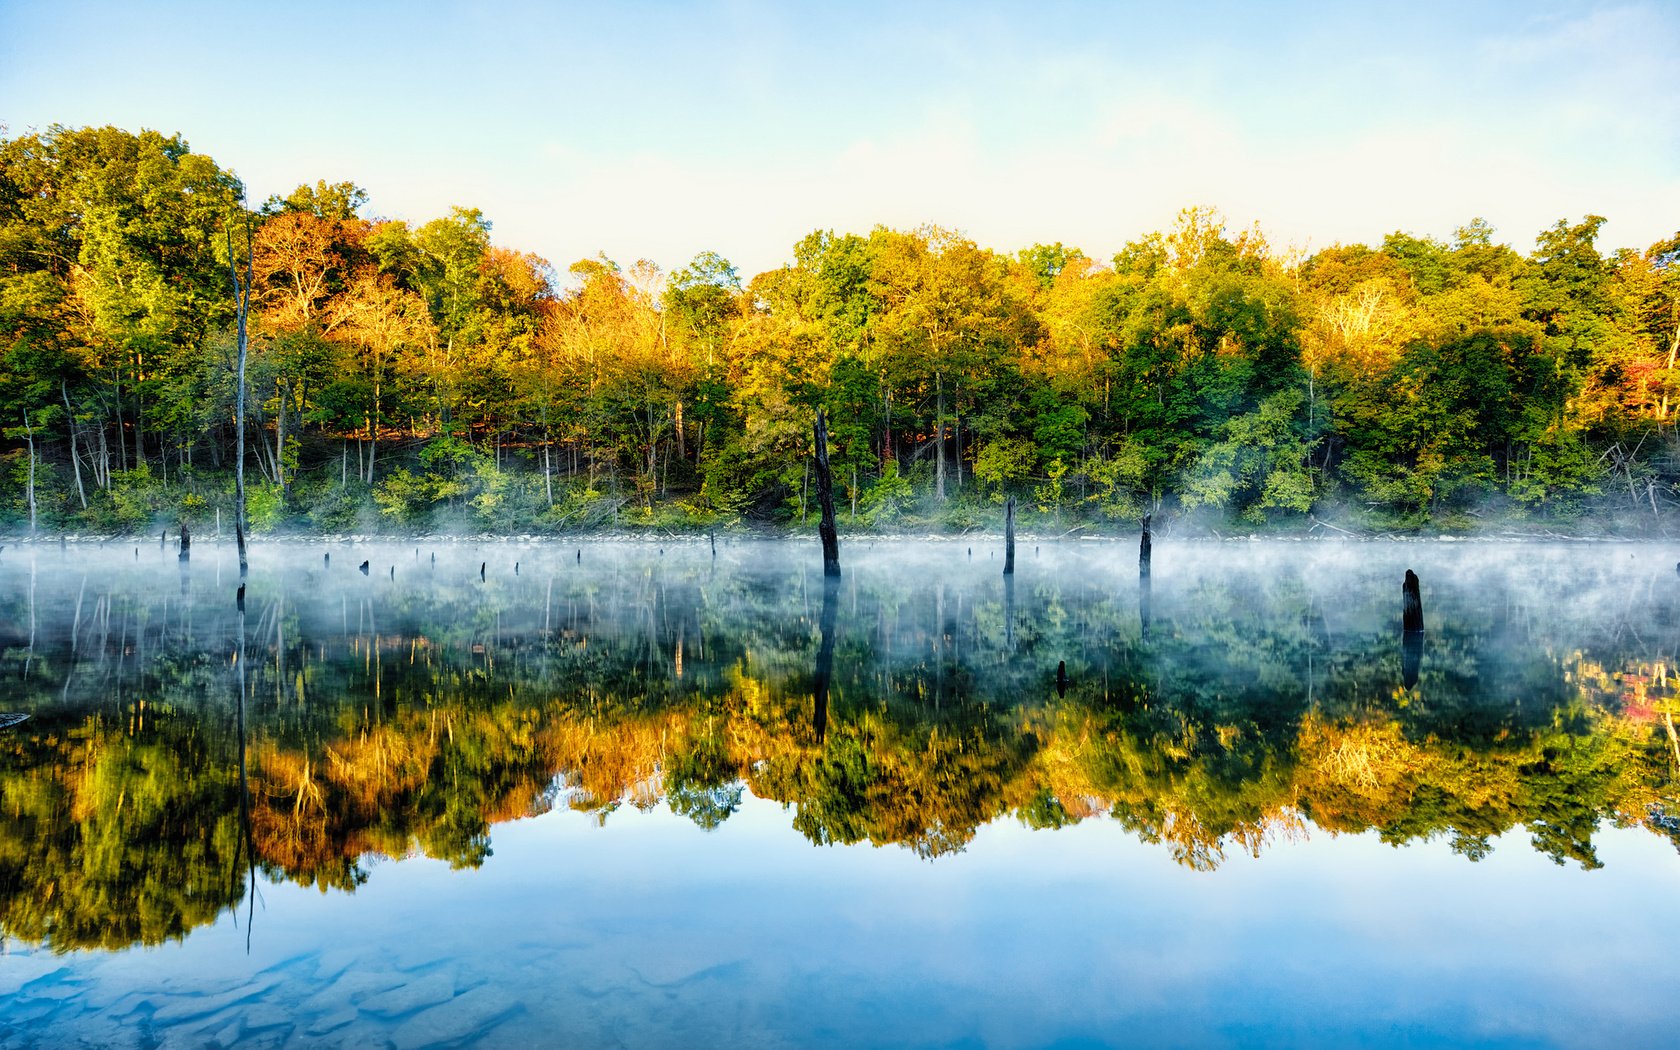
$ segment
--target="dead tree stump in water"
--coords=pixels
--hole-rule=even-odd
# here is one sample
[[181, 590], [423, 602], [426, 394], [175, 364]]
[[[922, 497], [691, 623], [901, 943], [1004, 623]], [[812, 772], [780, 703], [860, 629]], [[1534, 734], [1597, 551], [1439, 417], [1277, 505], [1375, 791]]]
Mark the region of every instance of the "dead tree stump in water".
[[1148, 576], [1151, 570], [1152, 543], [1151, 528], [1152, 515], [1146, 514], [1142, 519], [1139, 563], [1140, 575]]
[[1014, 571], [1015, 543], [1015, 499], [1011, 495], [1006, 502], [1005, 525], [1005, 561], [1003, 569], [1004, 575], [1012, 576]]
[[1408, 568], [1405, 575], [1403, 586], [1403, 631], [1407, 633], [1420, 633], [1424, 631], [1424, 624], [1421, 603], [1419, 580], [1415, 573]]
[[189, 527], [184, 520], [180, 525], [180, 548], [178, 558], [182, 561], [186, 561], [190, 559], [191, 538]]
[[838, 543], [833, 500], [832, 481], [827, 446], [827, 433], [824, 415], [820, 409], [816, 413], [814, 428], [815, 455], [819, 506], [821, 517], [819, 528], [823, 551], [824, 577], [839, 577], [841, 573], [838, 557]]

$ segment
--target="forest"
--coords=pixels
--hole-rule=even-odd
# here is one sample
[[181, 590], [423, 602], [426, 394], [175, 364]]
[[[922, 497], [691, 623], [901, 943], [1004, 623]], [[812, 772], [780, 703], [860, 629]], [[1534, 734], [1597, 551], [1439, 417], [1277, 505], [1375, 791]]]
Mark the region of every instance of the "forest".
[[1289, 251], [1201, 206], [1103, 261], [1056, 242], [1000, 253], [947, 229], [814, 231], [793, 246], [793, 263], [748, 278], [710, 251], [669, 272], [647, 260], [581, 259], [560, 273], [545, 259], [492, 241], [490, 219], [468, 206], [419, 225], [363, 216], [369, 194], [353, 183], [320, 181], [251, 207], [239, 178], [175, 134], [59, 127], [0, 140], [0, 529], [112, 534], [231, 521], [235, 434], [234, 272], [253, 275], [247, 431], [248, 514], [256, 532], [519, 532], [808, 524], [813, 515], [811, 419], [826, 410], [842, 528], [954, 530], [994, 526], [1009, 495], [1043, 528], [1131, 530], [1142, 513], [1188, 529], [1464, 530], [1524, 523], [1575, 531], [1660, 531], [1680, 506], [1680, 376], [1680, 232], [1641, 251], [1600, 252], [1601, 215], [1559, 219], [1524, 256], [1473, 217], [1447, 241], [1395, 231], [1381, 242]]

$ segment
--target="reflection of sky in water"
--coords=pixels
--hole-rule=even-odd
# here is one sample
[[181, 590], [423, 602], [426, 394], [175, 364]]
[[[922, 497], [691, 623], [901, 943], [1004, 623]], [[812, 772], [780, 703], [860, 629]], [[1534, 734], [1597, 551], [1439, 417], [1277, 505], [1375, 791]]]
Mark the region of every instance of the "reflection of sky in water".
[[[485, 866], [463, 872], [424, 857], [363, 861], [371, 876], [354, 894], [264, 883], [250, 932], [246, 905], [164, 947], [57, 956], [13, 946], [0, 960], [0, 1045], [421, 1045], [480, 1037], [492, 1045], [658, 1046], [925, 1045], [1664, 1045], [1672, 1025], [1666, 992], [1680, 973], [1665, 905], [1680, 882], [1680, 855], [1648, 827], [1594, 832], [1601, 870], [1553, 864], [1518, 827], [1477, 864], [1453, 853], [1444, 835], [1396, 849], [1367, 834], [1272, 837], [1257, 861], [1231, 843], [1215, 871], [1189, 871], [1167, 848], [1100, 816], [1053, 832], [1029, 830], [1007, 815], [982, 823], [966, 850], [927, 863], [903, 846], [815, 848], [790, 825], [793, 811], [751, 796], [710, 834], [664, 806], [615, 808], [606, 824], [567, 808], [493, 827]], [[1152, 636], [1140, 631], [1135, 544], [1022, 544], [1010, 636], [992, 540], [915, 546], [847, 545], [830, 742], [879, 702], [910, 726], [933, 700], [971, 690], [986, 702], [987, 739], [1012, 756], [1014, 701], [1050, 702], [1052, 669], [1066, 657], [1079, 705], [1148, 741], [1149, 718], [1118, 710], [1097, 686], [1130, 673], [1193, 716], [1205, 740], [1252, 696], [1281, 701], [1287, 753], [1299, 710], [1394, 713], [1400, 571], [1419, 568], [1430, 631], [1422, 689], [1404, 715], [1414, 742], [1462, 718], [1489, 734], [1551, 723], [1570, 652], [1674, 662], [1676, 581], [1670, 553], [1651, 547], [1156, 544]], [[423, 636], [437, 665], [493, 683], [449, 701], [467, 707], [498, 698], [503, 674], [526, 690], [555, 687], [534, 634], [578, 620], [588, 639], [587, 689], [636, 680], [673, 705], [724, 682], [737, 661], [793, 712], [788, 738], [806, 731], [822, 589], [817, 560], [780, 544], [725, 543], [716, 569], [703, 542], [545, 547], [439, 543], [436, 570], [425, 546], [255, 548], [250, 635], [260, 648], [287, 632], [289, 671], [254, 695], [253, 726], [283, 737], [299, 658], [332, 680], [304, 706], [321, 727], [406, 680], [401, 706], [430, 703], [409, 643]], [[5, 654], [8, 670], [70, 677], [34, 700], [43, 719], [64, 696], [121, 719], [148, 667], [172, 671], [162, 640], [182, 635], [208, 651], [200, 713], [226, 721], [232, 550], [200, 541], [183, 598], [172, 549], [7, 551], [0, 558], [0, 614], [13, 634], [40, 626], [42, 655]], [[370, 655], [365, 639], [382, 632], [400, 648]], [[266, 675], [275, 651], [257, 649], [251, 673]], [[1264, 780], [1260, 767], [1230, 773], [1247, 784]]]
[[1213, 873], [1188, 871], [1111, 823], [1093, 821], [1047, 834], [1002, 821], [984, 828], [966, 853], [929, 864], [900, 849], [814, 848], [789, 832], [780, 806], [751, 799], [722, 829], [708, 835], [665, 810], [619, 812], [604, 830], [590, 816], [562, 810], [496, 828], [493, 856], [480, 871], [458, 872], [424, 858], [379, 864], [354, 896], [265, 884], [251, 934], [226, 918], [178, 944], [111, 955], [14, 955], [0, 960], [6, 1044], [79, 1040], [112, 1045], [278, 1042], [410, 1046], [479, 1032], [489, 1045], [649, 1046], [1270, 1044], [1274, 1045], [1661, 1044], [1671, 1030], [1667, 989], [1680, 973], [1663, 907], [1680, 879], [1680, 857], [1649, 833], [1607, 830], [1599, 840], [1607, 868], [1590, 874], [1556, 866], [1517, 841], [1502, 841], [1487, 860], [1471, 865], [1438, 841], [1396, 850], [1368, 836], [1312, 836], [1270, 846], [1260, 861], [1238, 856]]

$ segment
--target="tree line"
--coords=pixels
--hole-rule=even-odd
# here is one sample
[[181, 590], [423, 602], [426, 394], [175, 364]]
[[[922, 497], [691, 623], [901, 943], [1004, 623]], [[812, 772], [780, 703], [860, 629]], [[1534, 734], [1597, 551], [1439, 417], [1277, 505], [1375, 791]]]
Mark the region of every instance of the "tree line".
[[1002, 254], [941, 228], [811, 233], [794, 246], [792, 262], [747, 279], [709, 251], [668, 274], [646, 259], [624, 266], [603, 256], [572, 263], [564, 280], [543, 258], [496, 244], [480, 210], [461, 207], [423, 224], [365, 218], [366, 191], [326, 180], [250, 207], [239, 179], [175, 135], [57, 127], [0, 141], [0, 514], [7, 527], [128, 531], [230, 511], [235, 399], [230, 262], [254, 273], [247, 447], [255, 528], [541, 530], [808, 520], [812, 416], [826, 410], [842, 524], [966, 528], [988, 523], [1009, 494], [1031, 512], [1071, 525], [1162, 518], [1260, 526], [1324, 520], [1349, 528], [1463, 527], [1496, 519], [1611, 520], [1625, 527], [1660, 527], [1679, 502], [1680, 232], [1641, 251], [1599, 252], [1600, 215], [1557, 221], [1522, 255], [1476, 218], [1444, 240], [1395, 232], [1380, 243], [1288, 252], [1200, 207], [1102, 261], [1057, 242]]

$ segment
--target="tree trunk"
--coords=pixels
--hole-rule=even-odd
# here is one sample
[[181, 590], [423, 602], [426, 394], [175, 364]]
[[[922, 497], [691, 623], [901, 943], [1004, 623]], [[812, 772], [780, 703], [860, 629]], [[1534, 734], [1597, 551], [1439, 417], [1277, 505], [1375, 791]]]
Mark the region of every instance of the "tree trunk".
[[954, 443], [956, 478], [956, 488], [960, 491], [963, 486], [963, 466], [960, 394], [959, 388], [957, 413], [954, 423]]
[[111, 480], [110, 450], [108, 439], [107, 428], [101, 424], [98, 432], [100, 441], [100, 457], [95, 468], [95, 476], [96, 484], [102, 489], [109, 491]]
[[247, 218], [247, 272], [242, 286], [233, 249], [232, 231], [228, 231], [229, 260], [236, 301], [237, 334], [236, 453], [236, 490], [235, 529], [241, 580], [248, 574], [248, 557], [246, 541], [246, 515], [247, 511], [245, 485], [246, 376], [248, 349], [248, 306], [252, 280], [252, 258], [249, 223]]
[[883, 403], [884, 435], [882, 447], [882, 469], [884, 474], [888, 463], [895, 459], [892, 442], [891, 409], [891, 389], [887, 387], [884, 391]]
[[544, 451], [544, 480], [547, 505], [552, 509], [554, 502], [552, 488], [552, 440], [545, 430]]
[[36, 459], [32, 428], [26, 408], [23, 413], [29, 456], [29, 464], [27, 488], [27, 502], [30, 518], [30, 532], [33, 537], [37, 530], [37, 506], [35, 484], [35, 467]]
[[1015, 538], [1015, 496], [1009, 496], [1006, 503], [1005, 530], [1005, 560], [1003, 570], [1005, 576], [1012, 576], [1014, 572]]
[[[120, 472], [127, 469], [127, 459], [126, 430], [122, 405], [120, 368], [115, 381], [115, 390], [114, 395], [117, 435], [119, 439], [117, 469]], [[107, 479], [105, 487], [109, 489], [109, 470], [107, 467]]]
[[370, 486], [373, 484], [377, 443], [377, 421], [380, 410], [380, 387], [376, 383], [374, 394], [375, 399], [373, 414], [368, 417], [369, 443], [366, 483]]
[[144, 451], [143, 430], [143, 395], [139, 384], [143, 367], [143, 358], [137, 356], [136, 365], [136, 374], [134, 387], [136, 404], [134, 409], [135, 443], [135, 465], [137, 469], [146, 463]]
[[823, 551], [825, 577], [839, 577], [841, 573], [838, 557], [838, 545], [832, 489], [832, 480], [827, 447], [827, 432], [823, 412], [818, 409], [814, 426], [814, 437], [818, 494], [821, 516], [819, 528]]
[[279, 387], [279, 408], [275, 446], [275, 464], [280, 500], [283, 505], [286, 498], [286, 480], [284, 462], [284, 448], [286, 413], [286, 399], [284, 387]]
[[945, 482], [946, 466], [944, 423], [944, 404], [941, 374], [936, 373], [936, 432], [935, 441], [936, 461], [935, 496], [938, 501], [943, 502], [946, 498]]

